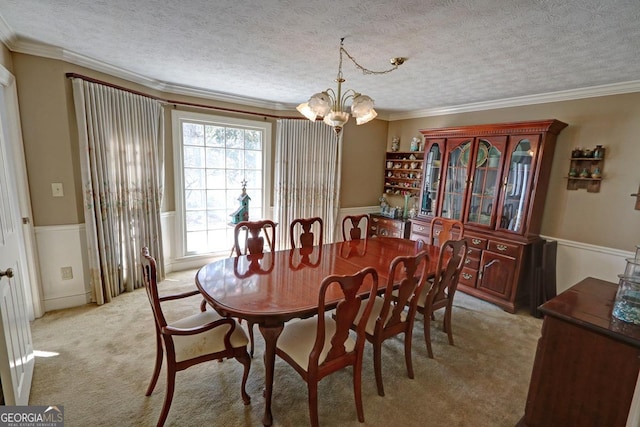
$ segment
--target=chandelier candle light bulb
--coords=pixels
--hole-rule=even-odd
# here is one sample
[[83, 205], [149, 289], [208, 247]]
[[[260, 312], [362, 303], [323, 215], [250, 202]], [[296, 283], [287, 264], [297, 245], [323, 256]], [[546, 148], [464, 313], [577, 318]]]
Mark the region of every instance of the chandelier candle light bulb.
[[[392, 68], [384, 71], [372, 71], [360, 66], [350, 54], [343, 48], [344, 38], [341, 37], [339, 55], [339, 67], [337, 76], [335, 80], [338, 84], [336, 92], [330, 88], [315, 94], [306, 102], [298, 105], [297, 110], [311, 121], [315, 121], [319, 116], [323, 118], [324, 123], [333, 127], [338, 136], [343, 127], [348, 121], [351, 115], [355, 117], [357, 126], [373, 120], [378, 114], [373, 108], [374, 102], [372, 98], [350, 89], [342, 92], [342, 85], [345, 81], [342, 72], [343, 53], [365, 74], [384, 74], [394, 70], [404, 63], [405, 58], [399, 57], [391, 59]], [[346, 103], [351, 100], [350, 114], [346, 111]]]

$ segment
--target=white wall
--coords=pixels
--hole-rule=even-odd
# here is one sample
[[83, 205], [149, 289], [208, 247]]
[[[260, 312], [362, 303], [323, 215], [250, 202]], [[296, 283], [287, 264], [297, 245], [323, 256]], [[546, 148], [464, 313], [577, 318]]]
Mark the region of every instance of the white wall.
[[[40, 269], [42, 291], [45, 312], [60, 309], [87, 304], [90, 300], [90, 289], [88, 277], [88, 265], [85, 228], [84, 224], [77, 225], [49, 226], [35, 227], [36, 242]], [[70, 267], [73, 278], [64, 280], [61, 272], [62, 267]]]

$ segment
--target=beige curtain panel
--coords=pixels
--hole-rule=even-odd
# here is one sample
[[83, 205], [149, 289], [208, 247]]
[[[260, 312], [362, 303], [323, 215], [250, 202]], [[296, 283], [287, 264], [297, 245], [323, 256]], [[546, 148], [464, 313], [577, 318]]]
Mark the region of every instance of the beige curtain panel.
[[110, 302], [115, 296], [142, 286], [140, 263], [141, 248], [147, 246], [158, 262], [159, 281], [164, 277], [160, 209], [162, 196], [164, 158], [163, 145], [163, 109], [161, 103], [156, 100], [107, 86], [73, 78], [72, 83], [78, 129], [89, 269], [93, 300], [98, 304]]
[[289, 224], [296, 218], [322, 217], [324, 222], [324, 242], [329, 243], [334, 242], [334, 231], [339, 209], [340, 185], [340, 160], [342, 137], [337, 137], [333, 129], [320, 121], [313, 122], [291, 119], [282, 119], [277, 122], [276, 150], [275, 157], [274, 218], [278, 225], [278, 247], [287, 249], [290, 245], [288, 237]]

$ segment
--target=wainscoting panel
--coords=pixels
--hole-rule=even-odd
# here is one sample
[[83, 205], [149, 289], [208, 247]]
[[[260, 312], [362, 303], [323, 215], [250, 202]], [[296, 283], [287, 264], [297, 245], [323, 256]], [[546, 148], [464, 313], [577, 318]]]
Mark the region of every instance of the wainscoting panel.
[[554, 238], [550, 236], [541, 236], [548, 240], [554, 240], [558, 241], [557, 256], [557, 294], [565, 290], [587, 277], [592, 277], [616, 283], [619, 281], [618, 275], [624, 272], [626, 265], [626, 258], [634, 257], [634, 252], [630, 252], [572, 241]]
[[[44, 309], [48, 311], [82, 305], [90, 302], [90, 289], [88, 281], [88, 263], [86, 257], [86, 241], [84, 224], [76, 225], [50, 226], [35, 227], [35, 231], [42, 281]], [[551, 236], [542, 236], [548, 240], [558, 241], [557, 262], [557, 292], [560, 293], [586, 277], [593, 277], [617, 283], [619, 274], [624, 271], [626, 264], [625, 259], [634, 256], [633, 252], [620, 250], [555, 238]], [[220, 257], [210, 256], [202, 256], [177, 259], [173, 250], [176, 237], [175, 228], [175, 212], [166, 212], [161, 215], [165, 262], [165, 268], [167, 272], [197, 268]], [[342, 240], [340, 228], [342, 220], [346, 215], [353, 215], [378, 212], [378, 206], [341, 209], [334, 233], [336, 241]]]
[[90, 290], [88, 278], [88, 266], [85, 227], [84, 223], [75, 225], [49, 226], [35, 227], [35, 232], [38, 256], [40, 267], [42, 292], [45, 312], [60, 309], [83, 305], [90, 302]]

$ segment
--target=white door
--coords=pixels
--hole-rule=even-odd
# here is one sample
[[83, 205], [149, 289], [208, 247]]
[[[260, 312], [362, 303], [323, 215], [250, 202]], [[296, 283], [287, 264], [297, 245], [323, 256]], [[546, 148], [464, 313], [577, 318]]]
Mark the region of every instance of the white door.
[[9, 139], [7, 116], [5, 108], [4, 88], [0, 85], [0, 378], [6, 405], [27, 405], [28, 401], [34, 365], [34, 353], [29, 321], [29, 306], [31, 302], [27, 300], [26, 289], [29, 280], [26, 259], [15, 177], [15, 170], [13, 166], [12, 143]]

